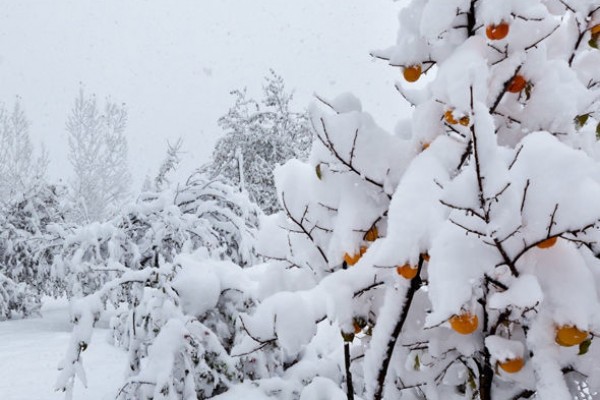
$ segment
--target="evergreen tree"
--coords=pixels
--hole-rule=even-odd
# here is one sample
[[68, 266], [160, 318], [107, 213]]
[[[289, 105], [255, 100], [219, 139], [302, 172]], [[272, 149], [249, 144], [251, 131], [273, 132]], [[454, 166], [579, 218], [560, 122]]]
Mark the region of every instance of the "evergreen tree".
[[250, 196], [261, 208], [265, 213], [270, 214], [278, 210], [273, 178], [273, 169], [288, 160], [294, 158], [304, 159], [308, 153], [312, 136], [305, 113], [292, 110], [292, 94], [286, 92], [282, 77], [271, 71], [263, 88], [263, 98], [260, 102], [247, 98], [246, 89], [231, 92], [235, 99], [235, 103], [228, 113], [219, 119], [219, 124], [226, 134], [216, 144], [209, 169], [213, 176], [220, 176], [232, 185], [248, 191]]

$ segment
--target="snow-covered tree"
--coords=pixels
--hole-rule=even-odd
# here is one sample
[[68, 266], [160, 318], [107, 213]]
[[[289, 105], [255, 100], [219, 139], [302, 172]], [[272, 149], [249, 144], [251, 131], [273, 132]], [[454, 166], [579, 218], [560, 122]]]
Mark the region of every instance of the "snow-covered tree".
[[101, 221], [113, 214], [117, 207], [123, 204], [129, 193], [130, 175], [127, 162], [127, 143], [125, 132], [127, 121], [127, 112], [124, 105], [119, 105], [107, 100], [103, 110], [99, 110], [94, 96], [88, 97], [81, 89], [65, 125], [69, 135], [69, 159], [74, 169], [75, 177], [73, 184], [74, 197], [80, 204], [80, 212], [79, 221]]
[[60, 250], [62, 243], [56, 233], [56, 228], [64, 224], [69, 212], [66, 187], [39, 183], [26, 192], [22, 193], [3, 205], [0, 211], [0, 274], [2, 295], [0, 296], [1, 318], [21, 317], [35, 314], [40, 308], [42, 295], [59, 296], [63, 294], [62, 290], [63, 284], [56, 285], [57, 281], [53, 276], [52, 266], [55, 254]]
[[158, 172], [153, 181], [154, 190], [159, 191], [166, 190], [171, 182], [170, 176], [176, 171], [181, 161], [181, 150], [183, 142], [181, 138], [180, 138], [173, 144], [168, 143], [167, 153], [160, 166]]
[[25, 227], [40, 226], [41, 220], [35, 211], [31, 216], [30, 200], [45, 202], [35, 197], [39, 189], [44, 186], [43, 179], [48, 160], [44, 152], [36, 159], [29, 135], [29, 124], [18, 100], [10, 112], [4, 105], [0, 106], [0, 224], [2, 231], [0, 238], [0, 319], [7, 319], [16, 316], [28, 316], [39, 311], [42, 289], [37, 285], [44, 282], [34, 260], [37, 255], [38, 245], [30, 241], [35, 233]]
[[29, 134], [29, 123], [18, 100], [10, 112], [4, 105], [0, 106], [0, 199], [5, 202], [10, 200], [11, 198], [28, 190], [44, 177], [45, 172], [48, 162], [47, 156], [44, 152], [36, 159]]
[[[600, 33], [600, 5], [592, 0], [573, 1], [413, 0], [402, 7], [397, 44], [374, 54], [400, 70], [405, 80], [396, 87], [414, 107], [410, 120], [401, 121], [394, 136], [380, 130], [354, 97], [346, 95], [314, 107], [310, 117], [318, 137], [308, 162], [291, 161], [275, 172], [281, 212], [265, 221], [259, 250], [274, 261], [269, 265], [284, 289], [263, 300], [253, 314], [245, 317], [250, 336], [238, 348], [259, 351], [262, 342], [277, 342], [293, 365], [276, 388], [281, 391], [300, 382], [332, 397], [379, 399], [550, 399], [593, 398], [600, 388], [600, 348], [592, 343], [600, 333], [599, 263], [600, 193], [600, 156], [596, 135], [600, 114], [600, 53], [596, 48]], [[331, 330], [339, 332], [337, 353], [327, 347], [332, 341], [322, 340]], [[273, 383], [262, 380], [256, 384], [273, 393]], [[339, 369], [319, 369], [333, 359]], [[319, 362], [311, 356], [321, 348]]]
[[220, 176], [233, 185], [249, 192], [251, 198], [269, 215], [279, 209], [273, 181], [273, 168], [293, 158], [305, 159], [309, 151], [312, 135], [305, 113], [296, 111], [292, 107], [292, 94], [285, 91], [283, 78], [271, 71], [263, 87], [263, 97], [260, 102], [247, 97], [246, 90], [236, 90], [231, 93], [235, 98], [235, 103], [225, 115], [219, 119], [219, 124], [226, 134], [217, 142], [212, 155], [212, 161], [209, 168], [213, 176]]
[[251, 361], [243, 357], [232, 357], [229, 352], [242, 329], [236, 315], [255, 305], [253, 286], [242, 267], [254, 264], [257, 260], [253, 242], [261, 210], [243, 193], [199, 173], [191, 176], [183, 188], [164, 192], [143, 194], [138, 202], [125, 208], [121, 214], [104, 223], [93, 223], [75, 230], [65, 238], [63, 251], [57, 259], [55, 270], [62, 269], [70, 286], [69, 293], [77, 298], [72, 301], [72, 319], [75, 325], [71, 342], [61, 368], [57, 389], [65, 391], [70, 397], [76, 376], [82, 377], [82, 353], [89, 344], [92, 326], [109, 303], [123, 310], [111, 323], [115, 343], [127, 349], [129, 356], [129, 375], [117, 397], [124, 399], [157, 398], [172, 399], [207, 398], [224, 391], [233, 383], [239, 381], [250, 367], [244, 366]]

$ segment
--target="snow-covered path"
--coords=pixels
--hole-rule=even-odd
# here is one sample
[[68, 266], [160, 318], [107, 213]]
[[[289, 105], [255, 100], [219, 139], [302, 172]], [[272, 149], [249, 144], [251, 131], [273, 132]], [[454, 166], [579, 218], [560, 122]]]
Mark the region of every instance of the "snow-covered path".
[[[68, 343], [71, 328], [68, 318], [68, 309], [65, 301], [49, 301], [42, 310], [43, 318], [0, 322], [0, 400], [46, 400], [63, 399], [64, 395], [53, 390], [54, 383], [57, 376], [57, 365]], [[113, 399], [115, 391], [122, 379], [126, 358], [126, 354], [105, 341], [107, 330], [97, 328], [94, 333], [92, 343], [83, 355], [88, 379], [88, 389], [84, 388], [80, 381], [76, 382], [74, 400], [102, 400]]]

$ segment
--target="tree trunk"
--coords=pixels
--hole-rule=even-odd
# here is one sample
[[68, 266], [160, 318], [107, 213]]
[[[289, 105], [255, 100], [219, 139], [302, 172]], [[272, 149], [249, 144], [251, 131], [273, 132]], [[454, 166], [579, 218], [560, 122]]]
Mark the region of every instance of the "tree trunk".
[[350, 369], [351, 365], [350, 350], [350, 343], [346, 342], [344, 344], [344, 357], [346, 377], [347, 391], [347, 400], [354, 400], [354, 392], [352, 379], [352, 375]]
[[490, 363], [490, 355], [486, 347], [484, 353], [483, 366], [480, 366], [479, 385], [479, 396], [480, 400], [492, 400], [492, 385], [494, 374], [493, 370]]
[[387, 345], [385, 357], [383, 361], [377, 377], [377, 386], [372, 400], [382, 400], [386, 377], [396, 344], [398, 338], [402, 330], [404, 324], [406, 320], [415, 294], [421, 286], [422, 282], [420, 275], [423, 261], [420, 257], [417, 276], [412, 279], [409, 289], [407, 290], [405, 303], [400, 316], [391, 335]]

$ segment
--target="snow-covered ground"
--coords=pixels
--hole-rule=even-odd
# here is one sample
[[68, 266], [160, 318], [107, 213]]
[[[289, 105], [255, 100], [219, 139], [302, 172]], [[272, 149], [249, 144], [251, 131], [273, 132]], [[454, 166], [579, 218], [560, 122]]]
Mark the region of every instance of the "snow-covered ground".
[[[71, 329], [66, 301], [48, 300], [44, 305], [41, 318], [0, 322], [0, 400], [51, 400], [64, 398], [64, 394], [55, 392], [53, 388], [57, 373], [57, 366], [67, 346]], [[123, 379], [123, 369], [126, 364], [126, 354], [106, 341], [107, 329], [95, 329], [91, 346], [83, 353], [89, 388], [84, 388], [80, 381], [76, 382], [74, 400], [100, 400], [113, 399], [119, 384]]]

